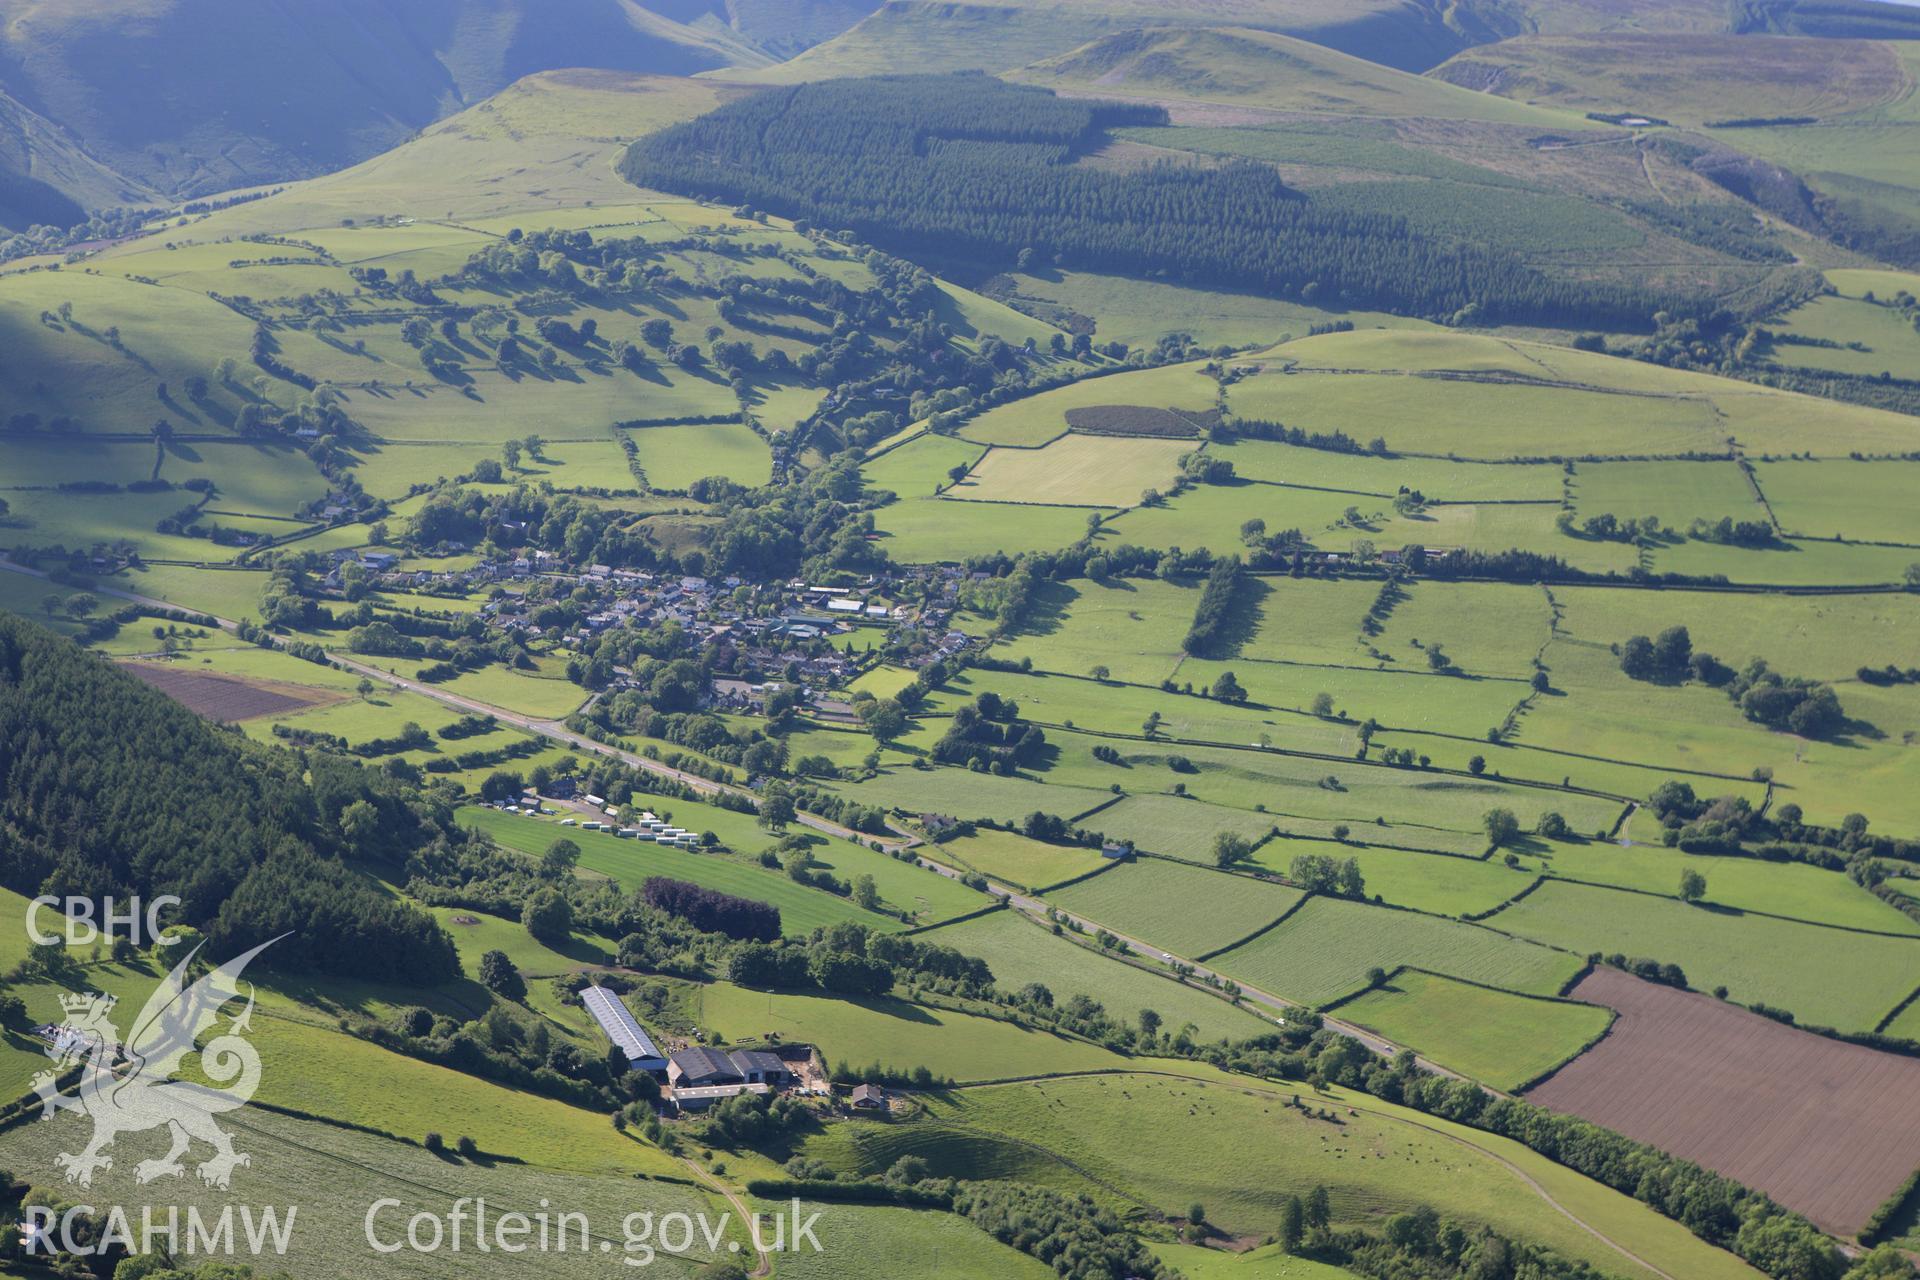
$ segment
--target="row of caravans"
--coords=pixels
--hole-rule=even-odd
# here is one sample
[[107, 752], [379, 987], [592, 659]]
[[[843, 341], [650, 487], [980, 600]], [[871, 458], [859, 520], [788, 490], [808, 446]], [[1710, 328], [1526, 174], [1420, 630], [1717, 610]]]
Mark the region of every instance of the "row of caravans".
[[636, 825], [624, 826], [612, 821], [563, 819], [560, 825], [577, 825], [584, 830], [606, 832], [617, 836], [685, 848], [696, 848], [700, 839], [699, 834], [669, 824], [649, 811], [643, 811], [636, 820]]

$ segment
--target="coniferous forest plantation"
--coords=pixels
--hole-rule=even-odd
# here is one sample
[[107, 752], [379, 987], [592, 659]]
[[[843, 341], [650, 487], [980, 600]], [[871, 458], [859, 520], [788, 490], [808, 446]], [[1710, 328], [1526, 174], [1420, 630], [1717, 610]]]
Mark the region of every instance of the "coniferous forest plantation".
[[0, 1276], [24, 1280], [661, 1275], [698, 1280], [1916, 1280], [1920, 1208], [1920, 6], [1895, 0], [1074, 0], [413, 0], [0, 4]]

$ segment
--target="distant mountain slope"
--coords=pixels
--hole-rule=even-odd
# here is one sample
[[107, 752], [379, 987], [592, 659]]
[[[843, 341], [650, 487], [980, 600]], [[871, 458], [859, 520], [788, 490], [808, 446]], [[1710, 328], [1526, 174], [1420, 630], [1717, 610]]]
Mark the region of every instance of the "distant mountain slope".
[[1516, 100], [1583, 111], [1636, 112], [1691, 126], [1735, 118], [1811, 117], [1828, 118], [1887, 104], [1912, 89], [1895, 49], [1885, 42], [1806, 38], [1759, 38], [1736, 35], [1615, 35], [1528, 36], [1466, 51], [1429, 73], [1432, 78]]
[[80, 139], [103, 164], [164, 191], [190, 195], [334, 170], [392, 146], [427, 124], [534, 71], [577, 65], [684, 74], [762, 58], [721, 31], [695, 31], [625, 0], [100, 0], [81, 6], [62, 0], [0, 0], [0, 88]]
[[561, 70], [530, 75], [479, 104], [432, 125], [394, 149], [337, 172], [289, 184], [282, 192], [205, 215], [179, 236], [204, 242], [221, 236], [272, 233], [383, 217], [472, 218], [525, 213], [532, 219], [540, 210], [631, 202], [638, 193], [615, 171], [615, 162], [630, 141], [668, 125], [690, 119], [750, 91], [717, 79], [656, 76], [604, 70]]
[[155, 194], [141, 183], [131, 182], [95, 160], [64, 130], [0, 92], [0, 228], [19, 230], [42, 224], [66, 227], [83, 220], [87, 209], [149, 203]]
[[1012, 73], [1008, 78], [1049, 88], [1116, 96], [1183, 99], [1328, 114], [1472, 120], [1566, 128], [1569, 120], [1560, 113], [1540, 110], [1389, 68], [1293, 37], [1245, 28], [1168, 29], [1133, 30], [1109, 36]]
[[1425, 70], [1466, 46], [1527, 30], [1495, 0], [1466, 0], [1443, 7], [1420, 0], [1212, 0], [1208, 3], [1154, 3], [1149, 0], [961, 0], [891, 0], [847, 33], [752, 78], [784, 83], [857, 75], [968, 70], [1001, 71], [1064, 54], [1088, 42], [1139, 28], [1244, 27], [1296, 36], [1382, 64], [1406, 70]]
[[1785, 219], [1878, 258], [1903, 265], [1920, 263], [1920, 60], [1920, 42], [1739, 35], [1695, 36], [1613, 36], [1524, 37], [1463, 53], [1431, 72], [1433, 77], [1521, 101], [1582, 111], [1627, 112], [1665, 120], [1697, 134], [1661, 137], [1660, 144], [1721, 184]]
[[846, 31], [878, 8], [881, 0], [649, 0], [648, 9], [698, 30], [725, 30], [775, 58], [788, 58]]

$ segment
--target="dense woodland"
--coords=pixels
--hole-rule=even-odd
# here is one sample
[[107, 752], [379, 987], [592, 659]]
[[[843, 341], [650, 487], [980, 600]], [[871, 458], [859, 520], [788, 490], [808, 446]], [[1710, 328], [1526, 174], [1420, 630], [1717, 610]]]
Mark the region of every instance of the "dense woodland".
[[1326, 208], [1287, 186], [1270, 167], [1239, 163], [1213, 168], [1161, 165], [1120, 173], [1073, 163], [1102, 144], [1109, 127], [1165, 122], [1159, 107], [1077, 101], [979, 76], [908, 77], [832, 81], [764, 92], [640, 140], [622, 161], [624, 174], [639, 185], [739, 202], [852, 233], [898, 252], [950, 259], [957, 255], [1000, 266], [1043, 263], [1260, 288], [1286, 297], [1391, 307], [1427, 316], [1598, 324], [1641, 329], [1665, 301], [1651, 294], [1549, 280], [1515, 260], [1473, 245], [1415, 234], [1400, 218]]
[[181, 920], [203, 929], [217, 953], [231, 954], [290, 931], [264, 960], [270, 964], [374, 978], [446, 979], [459, 970], [451, 943], [430, 917], [373, 891], [342, 859], [355, 858], [397, 865], [415, 850], [450, 838], [450, 812], [425, 800], [397, 779], [338, 757], [314, 757], [311, 772], [292, 753], [263, 749], [218, 728], [102, 659], [16, 616], [0, 612], [0, 883], [30, 896], [41, 892], [90, 898], [177, 895]]

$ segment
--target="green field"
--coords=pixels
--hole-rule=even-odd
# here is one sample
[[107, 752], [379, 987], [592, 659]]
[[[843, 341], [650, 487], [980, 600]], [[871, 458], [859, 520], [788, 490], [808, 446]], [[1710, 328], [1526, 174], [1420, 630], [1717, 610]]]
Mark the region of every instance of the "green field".
[[1224, 999], [1118, 959], [1101, 956], [1089, 948], [1049, 933], [1045, 927], [1012, 908], [916, 935], [925, 941], [948, 946], [987, 961], [1001, 991], [1011, 994], [1035, 982], [1048, 987], [1058, 1005], [1079, 994], [1099, 1003], [1116, 1023], [1134, 1024], [1141, 1009], [1151, 1008], [1163, 1016], [1165, 1033], [1176, 1036], [1187, 1026], [1196, 1041], [1250, 1038], [1266, 1028], [1265, 1020], [1250, 1011], [1235, 1008]]
[[[365, 1218], [376, 1199], [392, 1198], [400, 1204], [383, 1208], [376, 1229], [382, 1241], [404, 1240], [408, 1217], [421, 1211], [444, 1214], [455, 1198], [484, 1196], [491, 1211], [538, 1213], [542, 1202], [588, 1215], [596, 1240], [542, 1254], [542, 1273], [567, 1276], [604, 1275], [609, 1256], [597, 1247], [601, 1239], [620, 1257], [622, 1218], [639, 1207], [658, 1213], [706, 1211], [716, 1219], [723, 1205], [684, 1185], [634, 1173], [685, 1178], [685, 1169], [637, 1140], [620, 1136], [600, 1117], [487, 1085], [495, 1110], [518, 1113], [549, 1131], [550, 1145], [530, 1132], [509, 1148], [497, 1124], [482, 1124], [473, 1133], [483, 1149], [528, 1161], [456, 1160], [401, 1142], [252, 1108], [220, 1120], [252, 1164], [236, 1173], [232, 1192], [208, 1188], [192, 1175], [143, 1187], [133, 1181], [137, 1159], [164, 1153], [165, 1139], [159, 1132], [127, 1136], [116, 1149], [115, 1168], [98, 1176], [94, 1195], [111, 1197], [137, 1224], [149, 1204], [156, 1224], [191, 1206], [210, 1224], [240, 1194], [260, 1205], [299, 1206], [287, 1253], [274, 1264], [305, 1275], [347, 1274], [368, 1266]], [[9, 1134], [9, 1168], [36, 1185], [61, 1185], [54, 1155], [84, 1146], [86, 1119], [69, 1117], [53, 1124], [23, 1126]], [[441, 1121], [431, 1099], [415, 1098], [422, 1110], [407, 1119], [408, 1130], [436, 1123], [453, 1139], [467, 1120], [486, 1120], [465, 1110], [463, 1077], [441, 1069], [437, 1074], [452, 1093], [453, 1112]], [[406, 1253], [408, 1274], [450, 1280], [474, 1273], [471, 1253]], [[704, 1242], [687, 1258], [660, 1256], [651, 1271], [676, 1278], [698, 1275], [707, 1256]], [[575, 1123], [589, 1123], [600, 1153], [582, 1169], [568, 1163]], [[266, 1058], [267, 1080], [287, 1059]], [[816, 1232], [826, 1241], [830, 1218]]]
[[[1562, 609], [1561, 630], [1578, 640], [1605, 646], [1619, 643], [1636, 634], [1652, 636], [1672, 625], [1687, 626], [1695, 650], [1707, 651], [1737, 669], [1756, 657], [1763, 657], [1778, 670], [1835, 680], [1851, 677], [1858, 667], [1905, 663], [1913, 627], [1920, 622], [1920, 598], [1894, 593], [1820, 596], [1742, 595], [1738, 609], [1727, 608], [1721, 597], [1695, 592], [1556, 586], [1551, 591]], [[1818, 468], [1846, 467], [1846, 463], [1821, 463]]]
[[1904, 380], [1920, 376], [1920, 335], [1889, 305], [1841, 296], [1823, 296], [1812, 299], [1778, 319], [1771, 327], [1775, 333], [1805, 340], [1801, 342], [1775, 340], [1768, 354], [1775, 363], [1801, 369], [1874, 377], [1885, 373]]
[[1855, 883], [1844, 872], [1824, 870], [1809, 865], [1741, 857], [1695, 856], [1656, 846], [1554, 842], [1537, 859], [1549, 876], [1676, 896], [1682, 870], [1693, 870], [1707, 878], [1706, 902], [1738, 910], [1785, 916], [1818, 923], [1885, 933], [1920, 934], [1920, 925]]
[[[1911, 789], [1900, 781], [1912, 770], [1904, 735], [1920, 724], [1920, 702], [1910, 687], [1869, 691], [1860, 685], [1842, 685], [1842, 707], [1872, 727], [1832, 740], [1815, 741], [1772, 731], [1746, 720], [1722, 691], [1695, 684], [1656, 688], [1627, 679], [1605, 648], [1555, 644], [1547, 657], [1554, 683], [1566, 696], [1539, 699], [1520, 723], [1518, 744], [1568, 753], [1550, 758], [1552, 771], [1569, 773], [1577, 784], [1595, 785], [1596, 767], [1576, 756], [1643, 763], [1644, 784], [1624, 794], [1647, 794], [1659, 783], [1662, 769], [1719, 775], [1691, 778], [1696, 791], [1710, 795], [1754, 793], [1759, 790], [1746, 781], [1756, 767], [1772, 768], [1779, 800], [1801, 804], [1810, 821], [1836, 826], [1848, 812], [1870, 813], [1877, 829], [1899, 833], [1920, 829], [1920, 810]], [[1491, 768], [1510, 768], [1506, 752], [1487, 753]], [[1795, 670], [1783, 657], [1774, 661], [1779, 671]], [[1575, 830], [1594, 830], [1588, 822], [1574, 821]]]
[[1512, 1091], [1582, 1051], [1608, 1028], [1613, 1016], [1608, 1009], [1570, 1001], [1537, 999], [1478, 986], [1408, 969], [1392, 976], [1387, 984], [1339, 1007], [1337, 1017], [1370, 1029], [1436, 1062], [1495, 1088]]
[[1193, 441], [1153, 439], [1122, 439], [1073, 433], [1034, 449], [993, 448], [975, 464], [971, 474], [949, 492], [956, 498], [1000, 502], [1123, 508], [1138, 503], [1144, 490], [1168, 488], [1179, 473], [1179, 459], [1196, 447]]
[[1607, 512], [1623, 520], [1655, 517], [1668, 527], [1684, 530], [1694, 517], [1715, 520], [1726, 515], [1738, 520], [1766, 520], [1766, 514], [1740, 467], [1732, 461], [1705, 461], [1682, 464], [1664, 462], [1615, 462], [1578, 464], [1568, 487], [1576, 517], [1582, 521]]
[[[1015, 1280], [1046, 1280], [1057, 1273], [1044, 1263], [1001, 1242], [960, 1216], [937, 1210], [917, 1210], [888, 1206], [802, 1202], [801, 1217], [819, 1212], [821, 1250], [817, 1254], [804, 1246], [797, 1252], [778, 1256], [779, 1274], [787, 1280], [893, 1280], [902, 1259], [912, 1257], [912, 1275], [927, 1280], [968, 1280], [987, 1275]], [[782, 1203], [763, 1206], [769, 1216], [788, 1207]]]
[[815, 1043], [831, 1063], [861, 1066], [877, 1063], [903, 1070], [920, 1064], [959, 1081], [1000, 1079], [1035, 1074], [1123, 1067], [1127, 1060], [1089, 1043], [1015, 1026], [1006, 1022], [893, 999], [847, 1000], [823, 995], [753, 991], [722, 982], [701, 987], [698, 1015], [702, 1028], [736, 1043], [776, 1035], [785, 1040]]
[[[1328, 842], [1287, 841], [1275, 841], [1260, 850], [1260, 861], [1283, 871], [1292, 857], [1309, 852], [1340, 858], [1353, 857], [1359, 862], [1369, 897], [1377, 896], [1385, 903], [1440, 915], [1465, 916], [1488, 912], [1526, 888], [1534, 877], [1540, 860], [1525, 856], [1519, 869], [1508, 868], [1500, 857], [1482, 859], [1378, 848], [1357, 850]], [[1378, 838], [1378, 833], [1362, 827], [1357, 839]]]
[[1580, 969], [1581, 958], [1481, 928], [1408, 911], [1397, 911], [1334, 899], [1317, 898], [1304, 905], [1277, 928], [1211, 961], [1213, 968], [1275, 994], [1309, 1004], [1323, 1004], [1365, 986], [1368, 969], [1406, 965], [1527, 994], [1553, 994]]
[[1248, 479], [1391, 498], [1403, 487], [1420, 491], [1429, 501], [1452, 502], [1485, 501], [1559, 501], [1563, 492], [1563, 468], [1550, 464], [1491, 464], [1405, 456], [1383, 457], [1368, 453], [1344, 453], [1243, 437], [1229, 444], [1210, 444], [1208, 452], [1232, 461], [1237, 475]]
[[1200, 344], [1262, 347], [1308, 331], [1315, 325], [1346, 318], [1363, 327], [1427, 328], [1428, 321], [1363, 310], [1339, 311], [1254, 293], [1185, 286], [1168, 281], [1142, 280], [1083, 271], [1053, 271], [1043, 274], [1009, 273], [1018, 299], [1046, 311], [1058, 308], [1095, 318], [1099, 341], [1119, 340], [1134, 346], [1151, 345], [1170, 333], [1190, 333]]
[[979, 827], [973, 835], [950, 840], [921, 850], [922, 857], [975, 870], [996, 880], [1029, 890], [1041, 889], [1084, 874], [1105, 865], [1096, 851], [1077, 846], [1056, 845], [1030, 839], [1009, 831]]
[[[1084, 1192], [1122, 1212], [1139, 1207], [1176, 1216], [1193, 1200], [1205, 1204], [1210, 1222], [1233, 1234], [1264, 1235], [1287, 1196], [1317, 1184], [1328, 1187], [1336, 1224], [1375, 1224], [1410, 1204], [1430, 1204], [1443, 1214], [1480, 1222], [1627, 1276], [1650, 1275], [1558, 1213], [1543, 1210], [1523, 1176], [1639, 1256], [1692, 1277], [1751, 1277], [1744, 1266], [1631, 1201], [1555, 1166], [1512, 1143], [1338, 1089], [1316, 1099], [1308, 1089], [1253, 1088], [1233, 1077], [1182, 1068], [1171, 1078], [1141, 1074], [1034, 1082], [961, 1090], [932, 1100], [925, 1120], [905, 1125], [836, 1130], [809, 1149], [839, 1167], [884, 1169], [902, 1154], [920, 1154], [939, 1172], [1016, 1168], [1020, 1177]], [[1330, 1121], [1286, 1106], [1291, 1096], [1334, 1108]], [[1141, 1159], [1140, 1133], [1155, 1134], [1150, 1159]]]
[[1473, 120], [1557, 128], [1580, 127], [1565, 115], [1471, 92], [1441, 81], [1415, 76], [1299, 39], [1259, 30], [1169, 30], [1155, 31], [1147, 38], [1103, 40], [1021, 70], [1014, 78], [1052, 88], [1159, 99], [1172, 97], [1310, 113]]
[[1348, 1280], [1354, 1273], [1309, 1259], [1289, 1255], [1276, 1245], [1265, 1245], [1244, 1253], [1184, 1244], [1158, 1243], [1150, 1246], [1158, 1258], [1175, 1267], [1189, 1280]]
[[767, 482], [772, 462], [766, 443], [740, 422], [685, 426], [652, 426], [636, 428], [626, 433], [636, 446], [638, 462], [653, 489], [679, 490], [706, 476], [721, 475], [752, 488]]
[[1920, 481], [1920, 465], [1883, 459], [1869, 464], [1843, 460], [1821, 462], [1770, 461], [1756, 464], [1756, 478], [1784, 530], [1809, 537], [1899, 543], [1920, 549], [1920, 518], [1916, 518], [1910, 496], [1916, 481]]
[[[581, 846], [580, 867], [619, 881], [625, 887], [637, 891], [647, 877], [660, 876], [685, 880], [744, 898], [771, 903], [780, 909], [783, 932], [789, 937], [803, 937], [813, 929], [845, 920], [858, 920], [880, 931], [902, 927], [895, 921], [860, 909], [845, 899], [797, 884], [778, 873], [723, 856], [622, 839], [605, 833], [558, 827], [555, 822], [517, 817], [486, 809], [463, 810], [462, 820], [487, 832], [506, 846], [536, 857], [562, 835]], [[677, 822], [700, 822], [694, 806], [680, 805], [675, 810]]]
[[1920, 940], [1866, 934], [1745, 914], [1730, 908], [1701, 908], [1643, 894], [1552, 882], [1490, 918], [1489, 925], [1579, 952], [1617, 952], [1681, 966], [1691, 986], [1705, 991], [1724, 985], [1733, 1000], [1788, 1009], [1803, 1023], [1866, 1032], [1912, 991], [1915, 965], [1920, 963]]
[[992, 408], [961, 427], [960, 436], [980, 444], [1034, 447], [1062, 435], [1068, 428], [1067, 409], [1127, 405], [1203, 412], [1214, 409], [1219, 391], [1213, 380], [1202, 373], [1196, 363], [1136, 371], [1125, 371], [1088, 379]]
[[962, 563], [969, 558], [1004, 553], [1011, 555], [1036, 548], [1054, 549], [1068, 546], [1086, 534], [1087, 511], [1069, 507], [1045, 507], [957, 501], [931, 497], [912, 497], [890, 504], [873, 514], [887, 554], [902, 564]]
[[903, 498], [924, 496], [932, 493], [936, 486], [950, 483], [949, 473], [954, 466], [971, 466], [987, 452], [984, 447], [950, 436], [926, 432], [877, 453], [861, 470], [870, 491], [890, 491]]
[[[1314, 430], [1349, 430], [1364, 421], [1363, 437], [1378, 433], [1392, 450], [1484, 459], [1588, 456], [1601, 441], [1608, 456], [1726, 451], [1729, 435], [1752, 453], [1807, 451], [1823, 457], [1846, 456], [1849, 451], [1896, 452], [1912, 448], [1913, 430], [1905, 416], [1762, 388], [1745, 383], [1538, 344], [1455, 333], [1358, 331], [1299, 339], [1241, 363], [1258, 372], [1231, 385], [1227, 401], [1232, 413]], [[1809, 420], [1821, 424], [1817, 442], [1806, 435]]]
[[1048, 901], [1062, 909], [1188, 959], [1230, 944], [1279, 919], [1301, 899], [1301, 891], [1245, 876], [1231, 876], [1161, 859], [1147, 858], [1124, 864], [1100, 875], [1049, 894]]

